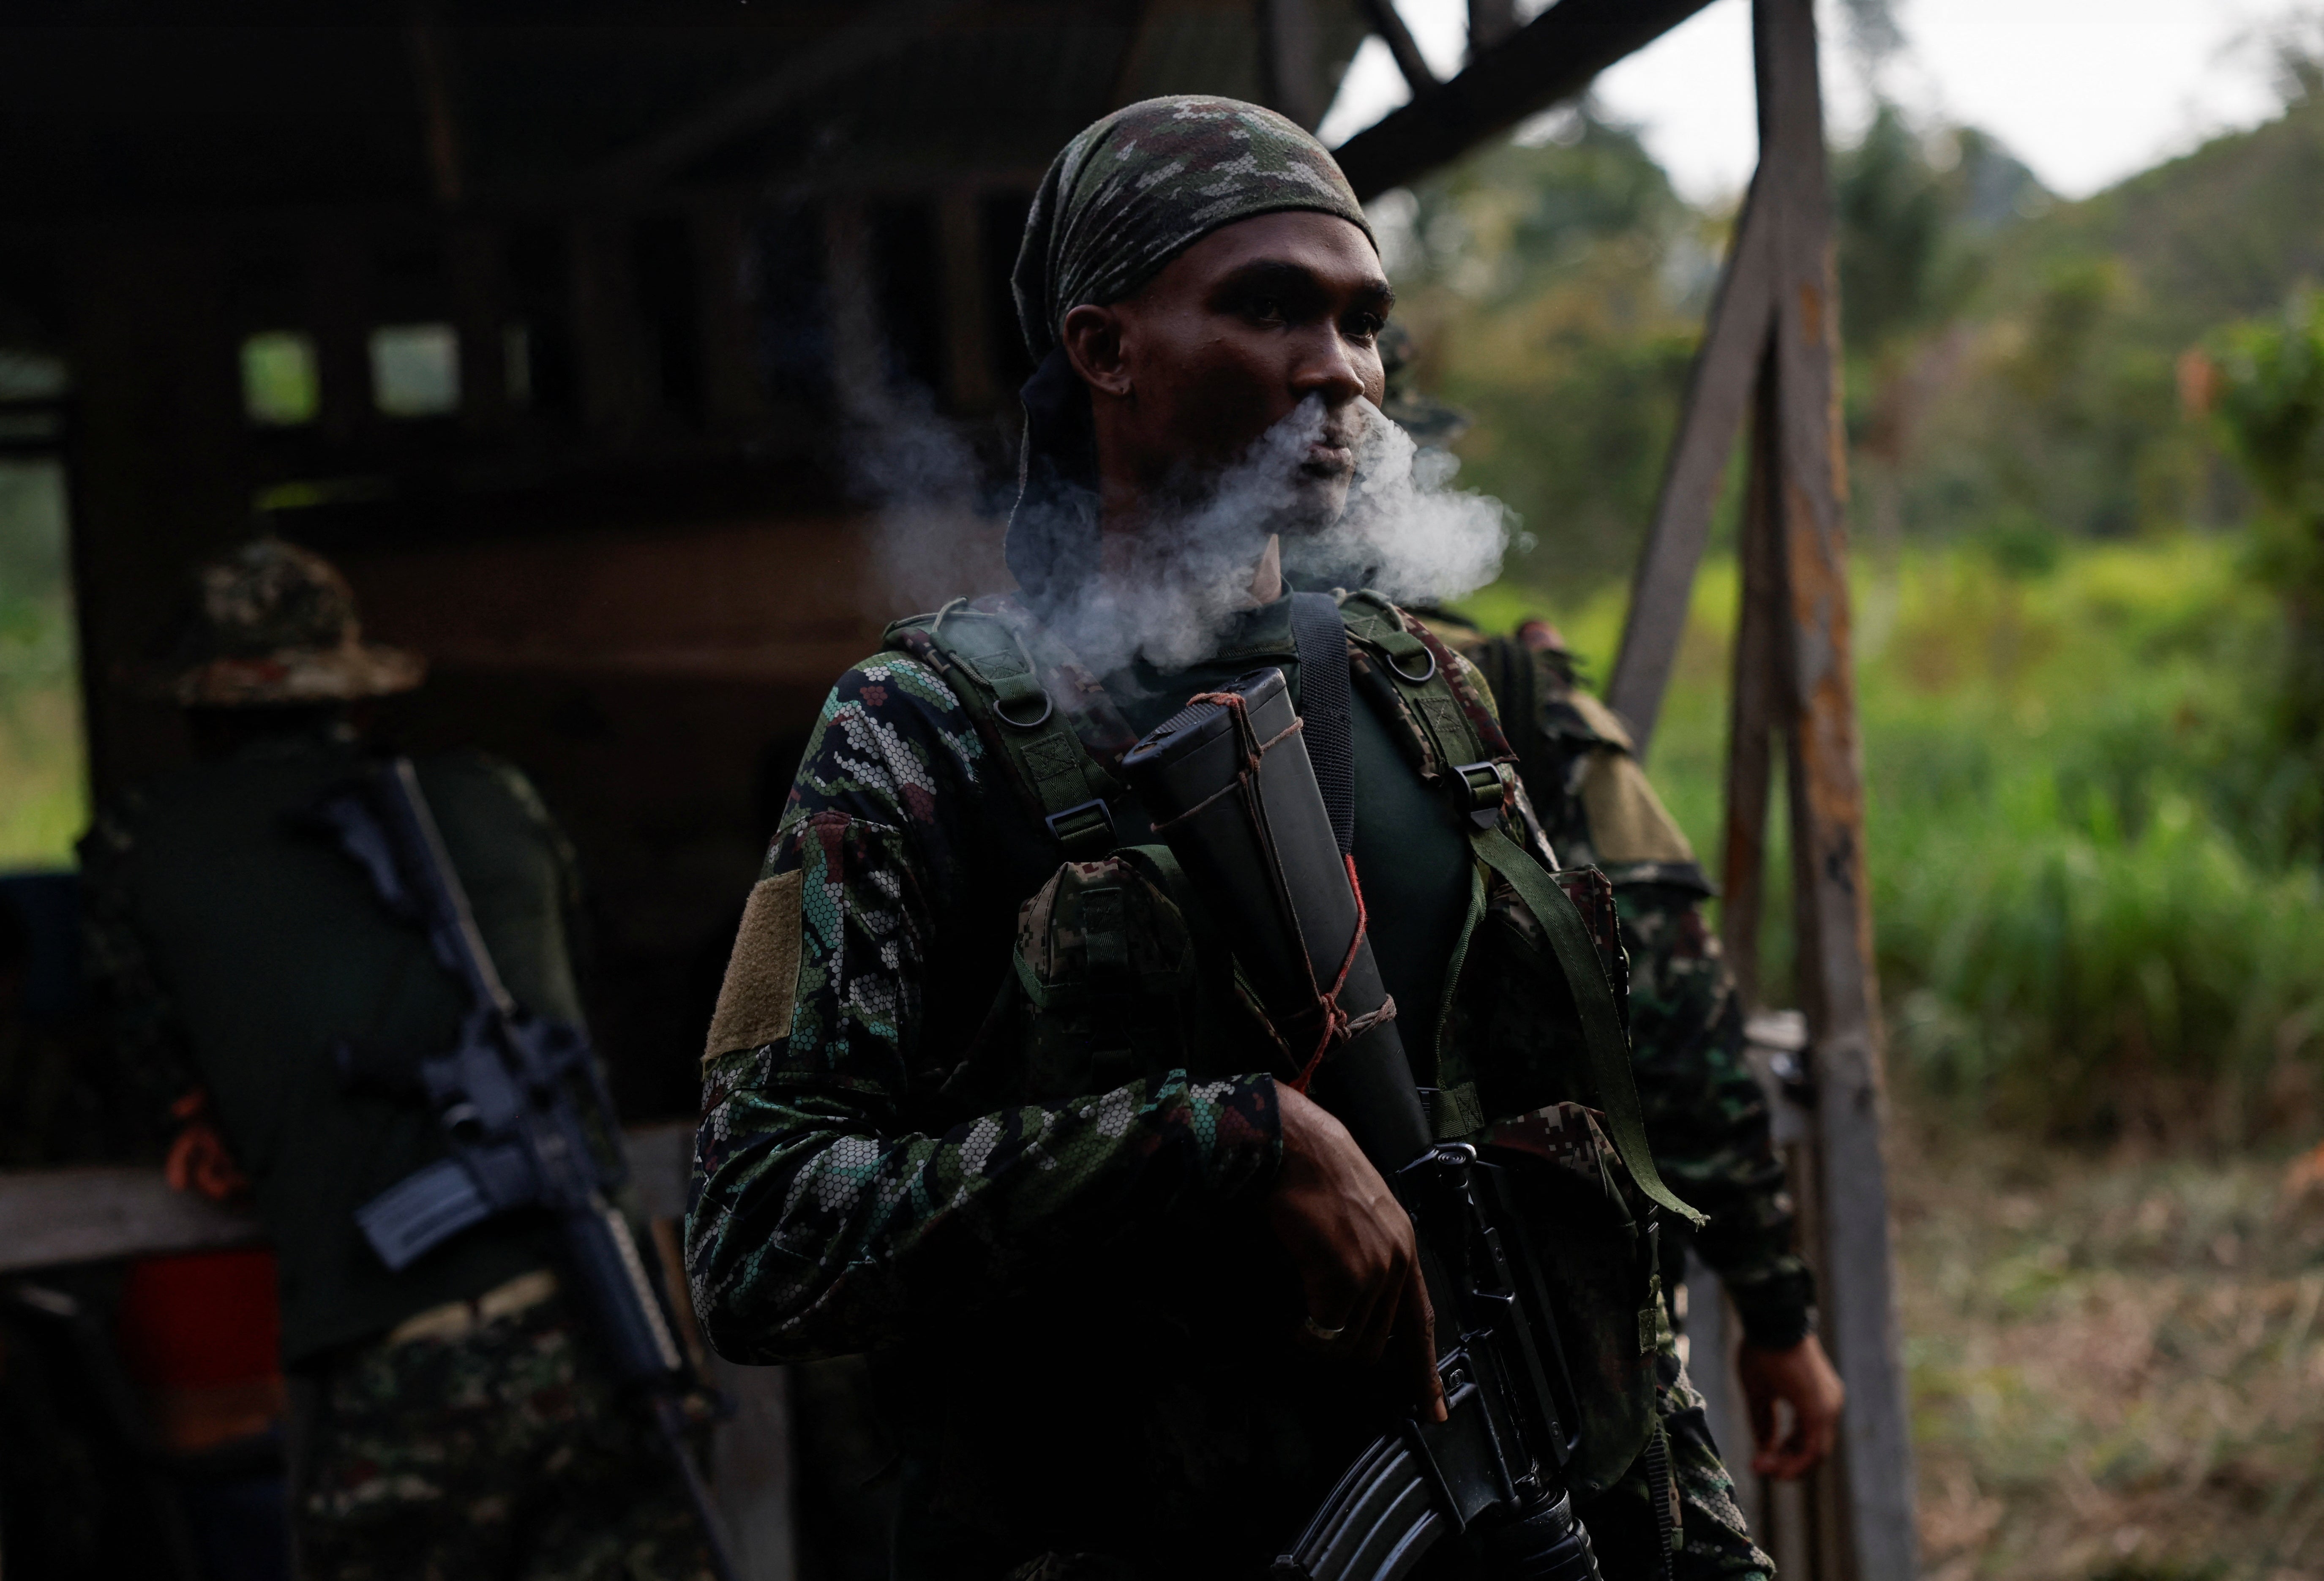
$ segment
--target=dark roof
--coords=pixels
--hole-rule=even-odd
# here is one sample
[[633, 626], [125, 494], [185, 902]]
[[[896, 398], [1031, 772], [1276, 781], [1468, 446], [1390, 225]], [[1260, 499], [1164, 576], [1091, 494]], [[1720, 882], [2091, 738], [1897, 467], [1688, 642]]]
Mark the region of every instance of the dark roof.
[[[17, 219], [135, 210], [432, 200], [452, 181], [464, 199], [497, 204], [586, 197], [593, 185], [654, 185], [708, 177], [937, 179], [965, 168], [1038, 170], [1065, 138], [1114, 104], [1164, 91], [1208, 91], [1261, 97], [1259, 32], [1249, 0], [873, 0], [847, 6], [799, 0], [440, 0], [433, 5], [338, 0], [323, 25], [311, 5], [153, 0], [56, 0], [14, 6], [0, 51], [0, 210]], [[1325, 86], [1334, 82], [1364, 32], [1355, 0], [1314, 0]]]

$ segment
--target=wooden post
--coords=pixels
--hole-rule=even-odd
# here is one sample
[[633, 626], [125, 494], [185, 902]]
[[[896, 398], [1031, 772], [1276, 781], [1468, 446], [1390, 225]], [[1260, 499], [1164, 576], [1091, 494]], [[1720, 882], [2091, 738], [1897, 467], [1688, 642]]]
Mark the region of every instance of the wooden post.
[[1001, 392], [994, 377], [984, 277], [982, 273], [983, 240], [978, 192], [958, 186], [944, 193], [937, 202], [937, 224], [944, 297], [945, 372], [946, 393], [955, 412], [982, 414], [1001, 406]]
[[1821, 1209], [1824, 1334], [1852, 1397], [1841, 1425], [1840, 1473], [1845, 1479], [1855, 1574], [1864, 1581], [1904, 1581], [1915, 1572], [1917, 1547], [1906, 1393], [1900, 1349], [1883, 1150], [1886, 1118], [1883, 1042], [1864, 848], [1864, 805], [1851, 655], [1846, 555], [1844, 435], [1840, 416], [1838, 310], [1830, 191], [1823, 143], [1812, 0], [1757, 0], [1755, 15], [1763, 158], [1781, 183], [1773, 347], [1775, 509], [1770, 514], [1782, 591], [1775, 720], [1788, 738], [1798, 988], [1808, 1020], [1817, 1096], [1818, 1199]]
[[1708, 538], [1728, 459], [1766, 355], [1771, 313], [1775, 213], [1761, 191], [1768, 183], [1763, 168], [1745, 204], [1691, 377], [1686, 402], [1634, 584], [1632, 603], [1608, 694], [1609, 704], [1628, 722], [1637, 753], [1646, 755], [1685, 622], [1693, 578]]
[[[1886, 1122], [1880, 1016], [1864, 854], [1861, 770], [1850, 657], [1844, 510], [1846, 492], [1831, 216], [1821, 112], [1812, 0], [1754, 0], [1761, 158], [1702, 347], [1640, 572], [1609, 696], [1645, 749], [1683, 630], [1692, 584], [1738, 423], [1750, 409], [1749, 473], [1741, 547], [1743, 594], [1731, 702], [1723, 937], [1747, 999], [1757, 1003], [1765, 840], [1776, 737], [1784, 743], [1797, 942], [1796, 992], [1805, 1016], [1813, 1120], [1789, 1155], [1804, 1254], [1819, 1273], [1823, 1337], [1849, 1389], [1838, 1457], [1800, 1490], [1758, 1499], [1758, 1514], [1787, 1528], [1771, 1535], [1817, 1581], [1909, 1581], [1917, 1560], [1907, 1403], [1899, 1345], [1882, 1144]], [[1692, 1359], [1705, 1374], [1726, 1365], [1720, 1337]]]

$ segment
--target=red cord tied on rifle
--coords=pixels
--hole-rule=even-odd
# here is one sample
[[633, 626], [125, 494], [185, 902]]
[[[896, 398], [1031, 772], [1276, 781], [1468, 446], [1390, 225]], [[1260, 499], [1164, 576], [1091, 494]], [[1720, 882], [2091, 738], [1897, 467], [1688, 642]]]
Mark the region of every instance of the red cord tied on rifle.
[[[1342, 853], [1356, 906], [1356, 922], [1341, 963], [1328, 988], [1315, 979], [1312, 959], [1304, 948], [1296, 952], [1306, 970], [1314, 1002], [1310, 1011], [1319, 1025], [1314, 1046], [1291, 1086], [1304, 1095], [1333, 1048], [1348, 1044], [1379, 1025], [1396, 1019], [1397, 1008], [1393, 997], [1385, 995], [1379, 1007], [1351, 1017], [1338, 1000], [1368, 933], [1368, 912], [1352, 854]], [[1250, 722], [1245, 697], [1230, 691], [1197, 694], [1188, 699], [1188, 705], [1209, 703], [1226, 708], [1234, 720], [1243, 759], [1231, 783], [1156, 827], [1156, 832], [1196, 815], [1227, 795], [1240, 792], [1261, 829], [1266, 825], [1256, 781], [1265, 752], [1304, 729], [1304, 720], [1295, 717], [1285, 729], [1264, 741], [1258, 740]]]

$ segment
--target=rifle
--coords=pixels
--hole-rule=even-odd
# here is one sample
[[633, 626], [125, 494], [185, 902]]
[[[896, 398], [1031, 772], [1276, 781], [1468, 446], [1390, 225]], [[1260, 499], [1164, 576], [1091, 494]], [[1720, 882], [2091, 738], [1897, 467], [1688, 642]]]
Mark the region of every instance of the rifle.
[[[464, 982], [471, 1003], [452, 1048], [420, 1059], [366, 1053], [343, 1043], [336, 1055], [348, 1080], [420, 1091], [438, 1119], [449, 1154], [397, 1182], [355, 1210], [356, 1222], [383, 1264], [399, 1272], [438, 1245], [486, 1219], [530, 1209], [547, 1213], [558, 1226], [567, 1280], [620, 1379], [638, 1391], [684, 1484], [720, 1581], [737, 1581], [739, 1570], [701, 1475], [686, 1446], [680, 1397], [690, 1379], [686, 1362], [626, 1220], [608, 1199], [628, 1177], [615, 1112], [584, 1027], [532, 1015], [515, 1001], [497, 971], [410, 758], [396, 757], [326, 795], [316, 814], [365, 871], [390, 912], [425, 929], [438, 960]], [[583, 1089], [601, 1124], [595, 1140], [574, 1092]]]
[[1364, 1449], [1274, 1568], [1278, 1581], [1397, 1581], [1445, 1538], [1471, 1534], [1489, 1575], [1515, 1581], [1598, 1581], [1588, 1532], [1573, 1514], [1563, 1471], [1579, 1444], [1574, 1392], [1536, 1260], [1504, 1170], [1466, 1145], [1434, 1143], [1365, 932], [1347, 833], [1334, 828], [1280, 669], [1265, 668], [1193, 701], [1123, 758], [1124, 772], [1213, 917], [1269, 1018], [1287, 1038], [1314, 1037], [1311, 1095], [1342, 1122], [1416, 1220], [1422, 1267], [1436, 1317], [1447, 1421], [1403, 1420]]

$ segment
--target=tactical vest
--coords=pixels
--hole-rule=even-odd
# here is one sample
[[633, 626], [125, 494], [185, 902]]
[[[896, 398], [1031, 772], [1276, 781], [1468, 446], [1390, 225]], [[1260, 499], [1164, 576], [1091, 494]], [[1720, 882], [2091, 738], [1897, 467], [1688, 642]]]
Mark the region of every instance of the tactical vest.
[[[1520, 786], [1512, 752], [1475, 671], [1416, 620], [1376, 593], [1342, 594], [1352, 685], [1368, 695], [1417, 777], [1462, 814], [1472, 856], [1471, 900], [1450, 963], [1434, 1047], [1408, 1049], [1435, 1135], [1530, 1154], [1543, 1164], [1524, 1183], [1552, 1272], [1565, 1348], [1582, 1402], [1584, 1447], [1568, 1474], [1585, 1493], [1609, 1486], [1634, 1462], [1654, 1429], [1654, 1356], [1664, 1337], [1656, 1232], [1662, 1212], [1701, 1222], [1662, 1182], [1646, 1142], [1631, 1072], [1626, 1024], [1627, 972], [1609, 880], [1592, 867], [1558, 871]], [[1201, 905], [1165, 845], [1117, 841], [1114, 812], [1126, 794], [1117, 766], [1135, 740], [1103, 689], [1056, 638], [1011, 598], [984, 598], [895, 623], [883, 640], [945, 676], [1022, 804], [1053, 842], [1061, 865], [1021, 906], [1011, 979], [949, 1088], [970, 1104], [1065, 1101], [1174, 1068], [1198, 1078], [1259, 1068], [1294, 1082], [1304, 1062], [1278, 1037], [1201, 918]]]

